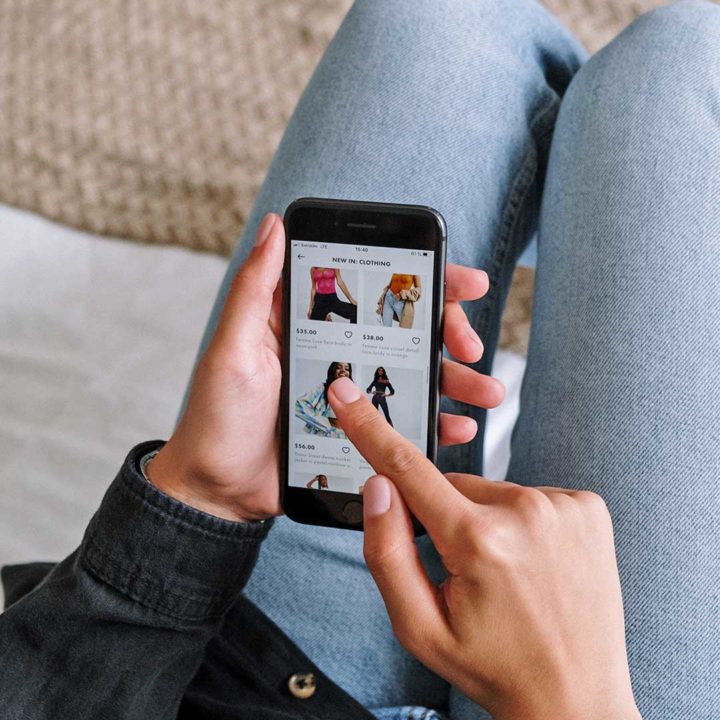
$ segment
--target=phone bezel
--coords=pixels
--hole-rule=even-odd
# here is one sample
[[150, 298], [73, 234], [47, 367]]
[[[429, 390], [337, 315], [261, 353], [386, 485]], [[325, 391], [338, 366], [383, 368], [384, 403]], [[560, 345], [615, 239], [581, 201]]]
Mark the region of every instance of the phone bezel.
[[[291, 294], [290, 260], [291, 242], [297, 240], [371, 246], [386, 246], [435, 251], [430, 346], [430, 384], [428, 403], [428, 419], [427, 456], [435, 463], [437, 454], [444, 294], [447, 230], [442, 214], [432, 208], [424, 206], [307, 197], [298, 199], [289, 205], [284, 216], [286, 241], [285, 260], [282, 277], [283, 289], [282, 374], [279, 420], [280, 430], [280, 501], [286, 515], [297, 522], [330, 527], [362, 530], [362, 520], [353, 524], [345, 518], [343, 511], [349, 501], [362, 503], [362, 495], [295, 487], [288, 484], [290, 430], [289, 391]], [[424, 532], [422, 526], [413, 518], [416, 535]]]

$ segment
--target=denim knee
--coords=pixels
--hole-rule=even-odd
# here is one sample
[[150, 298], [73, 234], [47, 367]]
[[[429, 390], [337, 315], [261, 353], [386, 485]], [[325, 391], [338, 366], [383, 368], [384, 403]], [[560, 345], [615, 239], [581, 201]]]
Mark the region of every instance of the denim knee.
[[[357, 30], [374, 28], [378, 35], [389, 29], [402, 45], [408, 40], [435, 45], [439, 38], [450, 45], [450, 55], [454, 56], [452, 45], [473, 47], [476, 52], [483, 54], [492, 48], [496, 53], [500, 48], [509, 54], [525, 53], [529, 60], [533, 54], [531, 48], [536, 46], [543, 34], [554, 36], [560, 31], [570, 43], [573, 39], [563, 31], [556, 19], [536, 0], [448, 0], [356, 0], [348, 14], [348, 20]], [[433, 53], [437, 55], [437, 50], [431, 47]], [[436, 59], [441, 62], [439, 54]]]
[[[573, 79], [566, 100], [571, 104], [573, 96], [582, 96], [585, 102], [591, 99], [595, 110], [611, 122], [615, 119], [621, 120], [632, 114], [637, 121], [650, 122], [667, 114], [685, 116], [691, 123], [693, 118], [686, 116], [687, 104], [698, 98], [720, 97], [720, 7], [705, 0], [685, 0], [649, 12], [637, 19], [623, 32], [588, 61]], [[640, 106], [649, 112], [645, 118], [636, 112]]]
[[709, 223], [709, 216], [703, 209], [715, 194], [711, 179], [717, 176], [720, 153], [720, 8], [708, 2], [690, 1], [667, 6], [644, 15], [583, 65], [574, 77], [563, 100], [554, 133], [549, 172], [554, 177], [549, 186], [561, 200], [564, 213], [571, 215], [573, 205], [592, 195], [597, 206], [598, 221], [594, 230], [584, 229], [583, 235], [597, 239], [596, 253], [605, 253], [614, 242], [618, 256], [644, 258], [661, 253], [659, 247], [642, 247], [637, 238], [643, 236], [649, 244], [653, 234], [627, 231], [627, 227], [651, 222], [661, 223], [671, 216], [686, 218], [688, 228], [695, 226], [701, 216]]
[[636, 20], [616, 41], [614, 51], [625, 45], [634, 45], [634, 51], [650, 55], [658, 61], [657, 72], [670, 82], [694, 84], [707, 81], [713, 78], [717, 81], [720, 64], [720, 7], [706, 0], [683, 0], [647, 13]]

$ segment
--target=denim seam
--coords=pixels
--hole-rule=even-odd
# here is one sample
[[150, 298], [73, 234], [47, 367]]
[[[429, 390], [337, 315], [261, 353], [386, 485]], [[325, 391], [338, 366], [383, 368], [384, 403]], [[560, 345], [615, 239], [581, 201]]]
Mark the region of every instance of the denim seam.
[[[524, 200], [537, 173], [538, 163], [538, 154], [537, 150], [538, 140], [547, 134], [547, 129], [542, 129], [541, 124], [550, 111], [557, 109], [558, 103], [555, 96], [551, 101], [536, 113], [529, 126], [532, 141], [524, 156], [514, 180], [503, 211], [501, 225], [497, 242], [494, 249], [488, 274], [490, 285], [490, 289], [476, 319], [476, 330], [482, 339], [486, 336], [493, 309], [497, 302], [499, 290], [498, 279], [507, 261], [508, 248], [513, 237]], [[456, 462], [469, 468], [474, 452], [472, 442], [454, 448]]]
[[[102, 550], [99, 544], [91, 538], [88, 538], [87, 545], [91, 554], [98, 557], [102, 558], [105, 563], [133, 578], [148, 585], [152, 585], [153, 581], [149, 578], [144, 576], [142, 566], [135, 564], [126, 564], [116, 560]], [[211, 602], [215, 600], [221, 600], [231, 597], [229, 594], [214, 591], [204, 592], [172, 590], [163, 589], [163, 595], [174, 596], [182, 600], [194, 602]]]
[[[546, 106], [542, 111], [538, 113], [533, 121], [530, 125], [532, 131], [534, 129], [537, 134], [537, 139], [534, 147], [537, 148], [537, 142], [548, 135], [551, 139], [554, 128], [554, 124], [550, 122], [546, 122], [547, 112], [554, 108], [557, 111], [559, 104], [553, 101]], [[532, 401], [528, 402], [523, 391], [525, 384], [525, 373], [522, 380], [521, 387], [522, 405], [521, 409], [524, 414], [530, 413], [529, 417], [533, 416]], [[506, 475], [508, 480], [510, 479], [510, 469], [512, 465], [512, 450], [517, 422], [515, 422], [510, 433], [510, 461]], [[531, 187], [532, 183], [528, 182], [525, 192]], [[538, 164], [536, 161], [535, 169], [537, 172]], [[486, 322], [489, 318], [489, 312], [486, 317]], [[513, 224], [517, 221], [517, 215]], [[543, 127], [542, 122], [546, 123]], [[537, 159], [537, 152], [535, 156]]]
[[[95, 577], [121, 593], [131, 598], [146, 607], [172, 618], [193, 621], [213, 620], [222, 617], [226, 609], [215, 611], [209, 609], [221, 604], [228, 605], [235, 596], [230, 593], [188, 594], [159, 587], [158, 583], [142, 575], [138, 567], [128, 566], [117, 561], [103, 551], [92, 539], [88, 538], [83, 545], [81, 560], [86, 569]], [[193, 607], [187, 613], [181, 613], [162, 601], [162, 597], [175, 598]], [[126, 581], [128, 577], [133, 579], [137, 585], [146, 587], [146, 593], [131, 590]], [[149, 595], [154, 595], [159, 599], [151, 600]], [[108, 567], [112, 568], [113, 572], [107, 572]]]
[[521, 209], [537, 175], [538, 165], [538, 140], [548, 134], [548, 128], [543, 128], [542, 123], [550, 111], [557, 110], [558, 104], [557, 98], [553, 97], [552, 101], [536, 114], [529, 126], [532, 142], [526, 152], [516, 176], [503, 213], [498, 241], [495, 246], [489, 271], [490, 289], [479, 315], [477, 330], [481, 337], [486, 334], [493, 308], [497, 303], [499, 296], [499, 287], [498, 280], [507, 263], [508, 249], [515, 234]]
[[[240, 532], [247, 524], [234, 523], [240, 527], [230, 527], [225, 530], [214, 530], [202, 527], [179, 516], [188, 510], [184, 507], [175, 507], [168, 503], [167, 507], [159, 507], [135, 488], [131, 486], [131, 481], [122, 476], [122, 482], [116, 488], [132, 500], [140, 500], [144, 510], [149, 512], [155, 517], [166, 519], [212, 540], [229, 541], [233, 543], [258, 543], [259, 537], [243, 537], [232, 534]], [[254, 525], [249, 529], [256, 530]], [[202, 511], [194, 510], [199, 513]]]
[[[114, 570], [123, 573], [123, 578], [130, 577], [141, 583], [149, 586], [158, 585], [152, 579], [144, 576], [141, 566], [122, 563], [106, 553], [95, 541], [90, 538], [86, 541], [83, 556], [98, 574], [110, 579], [110, 573], [103, 573], [103, 568], [108, 565]], [[173, 590], [162, 588], [162, 594], [171, 597], [175, 597], [181, 600], [197, 603], [211, 604], [213, 601], [231, 599], [232, 595], [213, 591], [205, 593], [200, 592]], [[127, 589], [127, 584], [121, 580], [119, 583], [111, 582], [118, 589]], [[98, 565], [97, 559], [101, 561]]]

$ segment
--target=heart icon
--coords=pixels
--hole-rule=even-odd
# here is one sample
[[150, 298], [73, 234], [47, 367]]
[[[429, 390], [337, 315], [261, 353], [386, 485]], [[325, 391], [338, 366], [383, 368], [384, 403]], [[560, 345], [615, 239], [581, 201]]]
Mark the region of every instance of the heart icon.
[[416, 345], [419, 344], [420, 340], [420, 338], [418, 337], [412, 337], [412, 343]]
[[343, 446], [341, 449], [344, 454], [348, 454], [350, 452], [350, 448], [347, 446]]
[[347, 339], [351, 338], [353, 334], [352, 331], [344, 331], [346, 332], [344, 334]]

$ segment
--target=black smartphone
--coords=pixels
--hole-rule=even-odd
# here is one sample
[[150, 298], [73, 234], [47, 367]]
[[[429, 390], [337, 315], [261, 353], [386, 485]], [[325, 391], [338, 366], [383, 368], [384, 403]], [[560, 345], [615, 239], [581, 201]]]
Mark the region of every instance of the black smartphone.
[[[446, 224], [438, 211], [423, 206], [302, 197], [290, 204], [285, 213], [286, 253], [283, 274], [283, 345], [280, 420], [280, 460], [281, 502], [285, 513], [297, 522], [341, 528], [363, 529], [362, 486], [374, 471], [343, 433], [327, 399], [327, 389], [334, 379], [345, 375], [358, 385], [388, 422], [432, 460], [436, 461], [446, 252]], [[416, 520], [416, 533], [423, 532]]]

